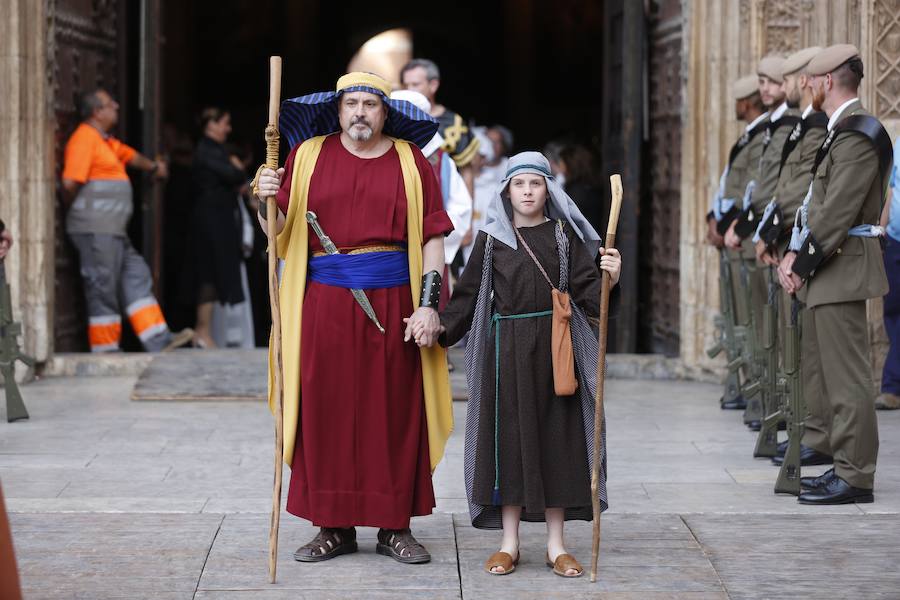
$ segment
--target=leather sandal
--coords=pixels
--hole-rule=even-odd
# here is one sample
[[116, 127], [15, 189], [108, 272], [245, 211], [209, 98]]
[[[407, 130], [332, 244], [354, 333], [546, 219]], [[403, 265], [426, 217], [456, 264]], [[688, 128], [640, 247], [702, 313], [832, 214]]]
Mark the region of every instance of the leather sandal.
[[430, 562], [431, 556], [422, 544], [417, 541], [409, 529], [393, 530], [381, 528], [377, 534], [378, 542], [376, 549], [377, 554], [390, 557], [404, 564], [420, 564]]
[[[509, 553], [498, 551], [491, 555], [484, 565], [484, 570], [491, 575], [507, 575], [515, 571], [519, 561], [519, 552], [514, 560]], [[492, 571], [493, 568], [503, 568], [502, 572]]]
[[[546, 556], [546, 563], [548, 567], [552, 568], [554, 574], [562, 577], [571, 578], [580, 577], [583, 573], [583, 568], [571, 554], [563, 553], [558, 556], [554, 562], [550, 562], [549, 555]], [[566, 574], [569, 569], [577, 570], [577, 574]]]
[[297, 549], [293, 555], [295, 560], [302, 562], [319, 562], [331, 559], [340, 555], [354, 553], [358, 550], [355, 528], [342, 529], [321, 527], [319, 532], [312, 541]]

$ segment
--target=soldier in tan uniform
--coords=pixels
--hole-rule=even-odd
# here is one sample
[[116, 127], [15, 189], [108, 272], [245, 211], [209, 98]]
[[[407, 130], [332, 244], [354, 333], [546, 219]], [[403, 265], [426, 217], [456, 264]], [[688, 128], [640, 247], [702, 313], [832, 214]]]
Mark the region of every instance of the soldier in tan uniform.
[[866, 315], [866, 300], [884, 295], [888, 288], [878, 236], [881, 232], [877, 225], [884, 197], [891, 157], [891, 140], [880, 123], [863, 108], [856, 94], [863, 75], [863, 64], [854, 45], [843, 44], [826, 48], [812, 59], [807, 68], [812, 78], [813, 106], [829, 116], [828, 133], [814, 163], [813, 180], [793, 232], [789, 248], [779, 266], [779, 279], [788, 293], [799, 293], [810, 313], [803, 324], [804, 352], [808, 343], [817, 345], [817, 357], [802, 355], [804, 367], [816, 360], [810, 376], [817, 379], [826, 412], [823, 439], [804, 439], [814, 450], [834, 457], [834, 468], [819, 478], [803, 478], [799, 502], [806, 504], [834, 504], [872, 502], [878, 443], [878, 434], [874, 403], [875, 393], [869, 357], [870, 345]]
[[[755, 172], [752, 166], [758, 164], [767, 115], [759, 91], [757, 76], [749, 75], [737, 80], [733, 86], [736, 118], [747, 123], [743, 133], [730, 150], [728, 161], [721, 176], [718, 189], [707, 217], [707, 242], [721, 251], [724, 247], [724, 236], [742, 208], [744, 190]], [[725, 250], [729, 258], [732, 275], [732, 297], [736, 298], [742, 293], [740, 285], [740, 252]], [[743, 409], [747, 406], [742, 394], [730, 398], [727, 390], [721, 404], [723, 409]], [[736, 314], [736, 322], [744, 323], [748, 315]]]
[[[785, 94], [788, 105], [801, 111], [801, 118], [789, 135], [781, 150], [781, 160], [775, 193], [766, 207], [755, 237], [757, 255], [761, 262], [776, 267], [787, 249], [791, 231], [791, 225], [812, 181], [812, 169], [817, 152], [825, 140], [828, 117], [822, 112], [814, 110], [812, 103], [813, 95], [807, 68], [812, 58], [821, 51], [822, 47], [810, 47], [794, 53], [786, 59], [783, 68]], [[818, 363], [816, 344], [809, 343], [803, 348], [806, 362], [802, 370], [805, 403], [808, 413], [805, 420], [805, 438], [822, 440], [825, 436], [825, 410], [822, 406], [823, 392], [816, 387], [822, 378], [809, 376], [810, 372]], [[832, 457], [815, 450], [812, 445], [803, 444], [800, 451], [801, 466], [832, 464]], [[791, 295], [784, 292], [779, 307], [779, 339], [784, 339], [791, 308]], [[783, 462], [787, 441], [779, 444], [773, 463], [779, 465]], [[808, 318], [809, 312], [801, 309], [800, 320]], [[812, 442], [815, 447], [825, 447], [820, 443]]]
[[[726, 246], [735, 250], [740, 249], [745, 268], [749, 271], [750, 298], [757, 344], [763, 340], [763, 306], [767, 303], [769, 282], [775, 280], [756, 261], [755, 247], [751, 238], [756, 230], [759, 218], [772, 194], [777, 180], [778, 149], [782, 146], [797, 118], [796, 111], [789, 111], [784, 99], [784, 92], [782, 88], [784, 58], [768, 55], [760, 61], [757, 68], [757, 83], [761, 99], [768, 113], [757, 158], [749, 165], [749, 173], [744, 189], [740, 214], [731, 225], [725, 237]], [[752, 430], [759, 430], [764, 413], [764, 404], [768, 405], [767, 391], [763, 385], [760, 392], [754, 399], [748, 399], [747, 408], [744, 414], [744, 421]]]

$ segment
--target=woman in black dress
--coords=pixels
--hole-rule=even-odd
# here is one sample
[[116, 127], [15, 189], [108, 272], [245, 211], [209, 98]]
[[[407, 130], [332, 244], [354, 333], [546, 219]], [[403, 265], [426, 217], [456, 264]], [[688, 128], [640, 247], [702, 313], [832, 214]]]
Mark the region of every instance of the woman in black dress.
[[192, 245], [194, 250], [194, 297], [197, 307], [197, 320], [195, 330], [195, 345], [202, 347], [216, 347], [210, 329], [215, 302], [231, 305], [245, 301], [241, 280], [241, 264], [243, 260], [239, 210], [237, 199], [241, 188], [246, 185], [248, 180], [244, 165], [239, 158], [228, 153], [225, 143], [231, 130], [231, 114], [219, 108], [213, 107], [202, 110], [200, 122], [203, 133], [195, 149], [193, 168], [195, 203], [193, 216], [195, 237]]

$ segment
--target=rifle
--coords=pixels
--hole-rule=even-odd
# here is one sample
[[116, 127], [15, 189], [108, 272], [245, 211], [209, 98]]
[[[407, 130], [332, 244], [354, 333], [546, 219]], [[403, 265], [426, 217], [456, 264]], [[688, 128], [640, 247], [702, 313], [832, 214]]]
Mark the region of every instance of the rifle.
[[801, 331], [799, 318], [800, 302], [792, 296], [790, 323], [786, 329], [786, 338], [784, 342], [784, 369], [787, 376], [789, 400], [786, 404], [786, 414], [788, 437], [788, 443], [783, 464], [780, 469], [775, 486], [775, 493], [787, 493], [799, 496], [801, 475], [800, 452], [801, 440], [803, 433], [806, 408], [802, 390], [800, 345]]
[[763, 307], [762, 347], [765, 355], [764, 366], [763, 391], [763, 403], [764, 417], [762, 421], [754, 452], [754, 457], [774, 457], [777, 449], [777, 433], [781, 423], [784, 419], [780, 404], [781, 395], [779, 388], [780, 375], [778, 365], [777, 327], [778, 317], [777, 303], [779, 287], [775, 284], [774, 269], [771, 265], [768, 269], [768, 293], [767, 304]]
[[743, 417], [744, 424], [762, 419], [762, 403], [760, 397], [762, 393], [762, 377], [761, 366], [762, 360], [755, 322], [750, 285], [750, 272], [746, 260], [739, 258], [740, 262], [741, 290], [739, 309], [738, 313], [746, 314], [746, 321], [742, 325], [740, 338], [741, 342], [742, 360], [746, 376], [743, 387], [743, 394], [747, 404]]
[[0, 373], [3, 377], [7, 409], [7, 422], [30, 418], [15, 379], [15, 362], [19, 361], [30, 367], [34, 367], [35, 359], [21, 352], [18, 342], [18, 337], [22, 332], [21, 324], [13, 321], [10, 287], [7, 282], [4, 263], [0, 260]]
[[706, 351], [709, 358], [714, 358], [724, 351], [726, 359], [727, 374], [724, 391], [721, 401], [722, 404], [736, 400], [741, 396], [741, 390], [739, 372], [743, 362], [741, 355], [741, 345], [738, 339], [735, 310], [735, 300], [733, 296], [733, 288], [730, 265], [726, 250], [723, 248], [719, 250], [720, 258], [720, 314], [715, 317], [715, 326], [718, 333], [718, 341]]

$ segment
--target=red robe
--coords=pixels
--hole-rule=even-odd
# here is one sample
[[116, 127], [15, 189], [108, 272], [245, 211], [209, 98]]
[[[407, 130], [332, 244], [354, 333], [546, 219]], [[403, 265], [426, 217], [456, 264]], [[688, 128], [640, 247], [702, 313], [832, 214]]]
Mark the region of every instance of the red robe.
[[[326, 527], [374, 526], [395, 529], [408, 527], [410, 517], [430, 514], [435, 503], [431, 479], [419, 349], [414, 343], [402, 341], [405, 327], [402, 319], [414, 312], [409, 285], [365, 291], [387, 334], [380, 334], [347, 289], [308, 281], [304, 298], [301, 338], [301, 397], [300, 419], [287, 500], [288, 512]], [[407, 236], [407, 202], [399, 158], [395, 148], [375, 159], [359, 159], [344, 148], [338, 135], [331, 135], [324, 143], [309, 184], [308, 209], [316, 213], [320, 224], [339, 249], [388, 244], [405, 244]], [[413, 152], [423, 185], [423, 241], [451, 232], [453, 227], [443, 207], [441, 192], [428, 160], [413, 146]], [[285, 163], [285, 175], [277, 198], [280, 209], [287, 213], [295, 147]], [[323, 250], [316, 235], [310, 230], [310, 254]]]

